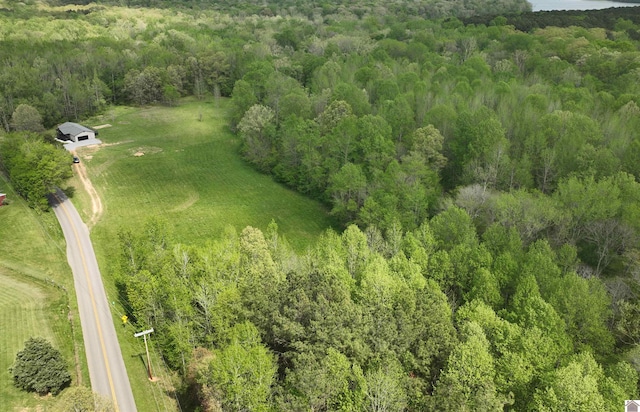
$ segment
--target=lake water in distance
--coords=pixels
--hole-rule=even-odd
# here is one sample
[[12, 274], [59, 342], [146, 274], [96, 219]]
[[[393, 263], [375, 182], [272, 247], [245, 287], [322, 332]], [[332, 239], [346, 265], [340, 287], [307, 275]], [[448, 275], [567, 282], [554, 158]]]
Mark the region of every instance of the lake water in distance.
[[611, 1], [595, 0], [528, 0], [532, 5], [532, 10], [535, 11], [564, 10], [586, 10], [601, 9], [615, 7], [625, 7], [640, 6], [640, 3], [623, 3]]

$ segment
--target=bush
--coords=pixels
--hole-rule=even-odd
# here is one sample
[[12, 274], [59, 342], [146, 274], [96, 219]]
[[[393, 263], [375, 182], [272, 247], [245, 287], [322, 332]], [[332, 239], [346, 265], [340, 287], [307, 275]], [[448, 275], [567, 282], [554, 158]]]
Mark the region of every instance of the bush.
[[67, 369], [67, 366], [60, 352], [51, 345], [48, 341], [43, 338], [30, 338], [25, 344], [25, 348], [17, 354], [15, 363], [10, 370], [13, 377], [14, 383], [18, 388], [28, 391], [33, 391], [41, 395], [51, 392], [54, 396], [70, 383], [71, 377]]
[[76, 412], [114, 412], [113, 402], [109, 398], [92, 392], [90, 388], [79, 386], [66, 389], [60, 396], [58, 401], [52, 409], [51, 412], [67, 412], [71, 411]]

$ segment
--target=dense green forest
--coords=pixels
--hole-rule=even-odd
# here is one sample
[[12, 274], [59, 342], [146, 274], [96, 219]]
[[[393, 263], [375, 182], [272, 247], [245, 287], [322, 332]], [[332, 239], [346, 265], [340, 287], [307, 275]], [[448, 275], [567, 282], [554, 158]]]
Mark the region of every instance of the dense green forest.
[[639, 39], [637, 32], [628, 22], [640, 24], [640, 7], [619, 7], [609, 9], [582, 11], [576, 10], [554, 11], [526, 12], [519, 13], [477, 14], [467, 17], [463, 17], [462, 21], [466, 24], [480, 24], [489, 25], [495, 17], [500, 16], [505, 18], [507, 24], [512, 25], [518, 30], [525, 31], [530, 31], [535, 28], [543, 28], [548, 26], [565, 27], [574, 26], [588, 28], [604, 28], [613, 31], [627, 30], [627, 34], [635, 40]]
[[113, 268], [132, 319], [141, 327], [154, 326], [160, 352], [181, 378], [184, 408], [208, 410], [529, 410], [550, 411], [619, 410], [625, 399], [638, 398], [640, 323], [640, 183], [640, 62], [639, 21], [604, 11], [590, 15], [588, 28], [572, 25], [574, 15], [534, 14], [523, 32], [509, 16], [464, 23], [471, 13], [447, 10], [440, 14], [411, 8], [438, 2], [219, 3], [215, 11], [205, 2], [182, 2], [179, 9], [169, 9], [167, 2], [129, 2], [130, 8], [99, 4], [73, 7], [39, 7], [4, 2], [0, 15], [0, 120], [7, 131], [16, 130], [15, 111], [21, 105], [37, 109], [45, 126], [98, 113], [110, 104], [175, 104], [185, 95], [231, 97], [230, 127], [242, 138], [246, 160], [291, 187], [329, 204], [346, 229], [342, 233], [328, 232], [310, 250], [294, 252], [272, 224], [265, 234], [254, 228], [237, 229], [203, 247], [176, 244], [162, 222], [149, 222], [144, 230], [123, 229], [120, 236], [121, 254]]
[[627, 302], [616, 319], [612, 319], [611, 298], [601, 279], [579, 277], [575, 248], [567, 245], [555, 252], [545, 239], [525, 247], [516, 229], [493, 223], [480, 238], [467, 212], [453, 206], [408, 233], [397, 227], [384, 232], [350, 226], [341, 235], [328, 231], [313, 248], [301, 255], [291, 251], [273, 223], [265, 234], [249, 226], [239, 234], [231, 228], [225, 237], [203, 248], [174, 244], [161, 223], [151, 221], [141, 235], [123, 230], [119, 272], [123, 290], [139, 325], [155, 327], [166, 361], [183, 375], [191, 394], [205, 410], [413, 410], [546, 410], [550, 411], [619, 410], [622, 400], [637, 396], [638, 375], [632, 364], [623, 360], [615, 345], [635, 339], [637, 316]]
[[525, 0], [502, 0], [496, 1], [474, 0], [419, 0], [409, 1], [399, 0], [385, 1], [375, 0], [371, 1], [357, 0], [305, 1], [299, 0], [151, 0], [51, 0], [47, 2], [54, 5], [75, 4], [88, 4], [92, 3], [132, 7], [181, 8], [185, 9], [206, 10], [211, 9], [233, 14], [256, 14], [264, 16], [276, 16], [303, 15], [312, 19], [314, 15], [319, 13], [324, 16], [337, 14], [343, 16], [349, 14], [354, 15], [360, 18], [366, 15], [373, 14], [413, 16], [417, 16], [429, 18], [438, 18], [455, 16], [460, 17], [469, 17], [475, 15], [510, 13], [516, 13], [531, 10], [531, 5]]

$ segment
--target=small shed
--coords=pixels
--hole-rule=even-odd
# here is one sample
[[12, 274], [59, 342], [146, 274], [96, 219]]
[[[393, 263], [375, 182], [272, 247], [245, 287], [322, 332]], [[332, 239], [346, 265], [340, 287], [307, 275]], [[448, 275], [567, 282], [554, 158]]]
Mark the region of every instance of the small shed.
[[97, 132], [89, 128], [79, 124], [71, 122], [67, 122], [60, 125], [57, 129], [57, 138], [61, 140], [66, 140], [76, 142], [91, 139], [95, 139]]
[[0, 193], [0, 205], [1, 207], [4, 203], [6, 196], [6, 194], [2, 193]]

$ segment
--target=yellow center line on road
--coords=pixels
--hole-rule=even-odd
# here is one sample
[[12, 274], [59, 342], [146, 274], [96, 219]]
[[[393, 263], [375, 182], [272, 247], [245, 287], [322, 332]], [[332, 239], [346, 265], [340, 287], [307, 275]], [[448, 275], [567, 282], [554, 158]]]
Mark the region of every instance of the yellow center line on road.
[[61, 203], [59, 203], [70, 224], [75, 236], [78, 249], [80, 253], [85, 274], [88, 285], [90, 298], [92, 303], [95, 321], [98, 329], [98, 333], [108, 378], [111, 394], [114, 401], [115, 412], [119, 412], [119, 409], [111, 372], [109, 364], [100, 321], [99, 320], [96, 304], [92, 287], [88, 272], [86, 260], [81, 243], [80, 244], [78, 233], [65, 206], [63, 201], [59, 198], [57, 194], [53, 196]]

